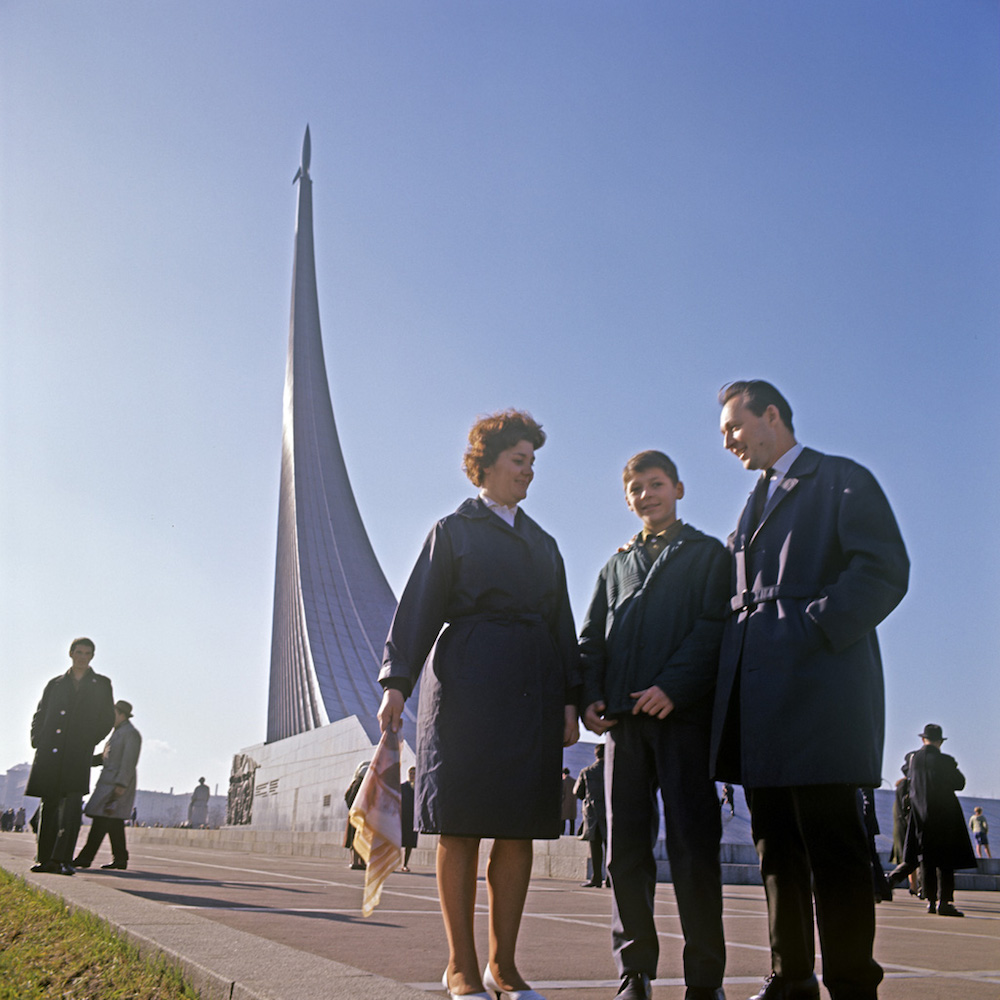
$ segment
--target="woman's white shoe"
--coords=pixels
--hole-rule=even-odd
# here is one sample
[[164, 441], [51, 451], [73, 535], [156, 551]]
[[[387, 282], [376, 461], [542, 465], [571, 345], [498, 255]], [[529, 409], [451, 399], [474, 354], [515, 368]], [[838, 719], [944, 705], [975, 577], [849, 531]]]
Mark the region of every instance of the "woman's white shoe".
[[544, 996], [532, 989], [528, 988], [524, 990], [505, 990], [497, 983], [490, 967], [487, 966], [483, 974], [483, 982], [487, 989], [494, 992], [498, 1000], [503, 993], [511, 1000], [547, 1000]]
[[452, 993], [449, 986], [448, 979], [448, 973], [446, 969], [442, 976], [442, 984], [448, 995], [451, 1000], [494, 1000], [488, 992], [480, 992], [462, 995]]

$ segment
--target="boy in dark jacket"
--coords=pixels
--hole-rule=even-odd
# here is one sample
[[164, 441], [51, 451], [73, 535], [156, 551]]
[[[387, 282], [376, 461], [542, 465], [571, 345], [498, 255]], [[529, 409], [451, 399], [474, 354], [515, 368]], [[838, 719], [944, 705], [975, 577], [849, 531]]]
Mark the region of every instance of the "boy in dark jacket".
[[660, 451], [642, 451], [628, 461], [623, 476], [627, 504], [643, 522], [642, 531], [608, 561], [598, 579], [580, 638], [584, 688], [584, 724], [596, 734], [610, 733], [605, 761], [608, 777], [609, 873], [614, 893], [613, 952], [622, 980], [620, 1000], [647, 1000], [656, 971], [659, 943], [652, 913], [657, 868], [652, 850], [657, 831], [657, 787], [663, 800], [667, 850], [685, 939], [684, 964], [687, 1000], [721, 1000], [725, 958], [719, 854], [721, 827], [718, 800], [708, 764], [711, 711], [725, 607], [729, 597], [730, 556], [721, 543], [677, 519], [676, 504], [685, 494], [674, 463]]

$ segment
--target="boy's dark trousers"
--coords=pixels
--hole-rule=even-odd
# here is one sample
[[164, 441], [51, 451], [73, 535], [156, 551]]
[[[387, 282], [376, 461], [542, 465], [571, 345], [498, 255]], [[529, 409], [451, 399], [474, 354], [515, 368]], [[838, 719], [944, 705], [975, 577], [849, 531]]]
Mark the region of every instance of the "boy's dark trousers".
[[685, 943], [683, 960], [686, 985], [716, 989], [722, 985], [725, 963], [720, 858], [721, 820], [717, 793], [708, 771], [709, 724], [672, 715], [663, 720], [643, 715], [620, 717], [610, 730], [605, 759], [610, 791], [608, 799], [608, 869], [614, 894], [612, 934], [614, 955], [619, 974], [644, 973], [655, 979], [659, 947], [653, 912], [656, 872], [653, 848], [658, 831], [657, 786], [662, 796], [667, 850]]

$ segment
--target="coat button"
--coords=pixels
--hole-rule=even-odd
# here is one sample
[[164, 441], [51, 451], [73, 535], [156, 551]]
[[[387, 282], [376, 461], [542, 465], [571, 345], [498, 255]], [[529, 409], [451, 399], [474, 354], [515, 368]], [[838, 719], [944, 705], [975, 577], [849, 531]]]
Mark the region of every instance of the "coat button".
[[61, 734], [61, 729], [57, 729], [56, 732], [56, 734]]
[[65, 710], [61, 710], [60, 713], [60, 715], [65, 715], [66, 713], [66, 711]]
[[58, 748], [53, 748], [52, 752], [54, 753], [58, 753]]

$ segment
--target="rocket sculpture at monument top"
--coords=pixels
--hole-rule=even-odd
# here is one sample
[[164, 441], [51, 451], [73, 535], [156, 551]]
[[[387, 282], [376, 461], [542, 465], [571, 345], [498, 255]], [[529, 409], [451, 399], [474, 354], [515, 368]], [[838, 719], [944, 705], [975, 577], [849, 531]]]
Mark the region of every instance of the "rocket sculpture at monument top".
[[377, 677], [385, 638], [397, 603], [375, 555], [357, 507], [338, 438], [326, 372], [319, 317], [313, 236], [310, 133], [306, 126], [301, 162], [293, 183], [299, 183], [290, 327], [283, 404], [282, 452], [267, 731], [268, 743], [355, 715], [374, 744], [379, 737], [376, 715], [382, 692]]

